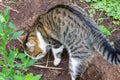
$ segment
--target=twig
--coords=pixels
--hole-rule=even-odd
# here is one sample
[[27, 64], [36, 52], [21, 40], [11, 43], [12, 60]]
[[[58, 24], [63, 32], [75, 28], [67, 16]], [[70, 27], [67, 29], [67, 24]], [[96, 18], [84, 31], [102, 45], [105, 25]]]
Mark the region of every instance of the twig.
[[116, 28], [112, 30], [111, 33], [115, 32], [116, 30], [120, 30], [119, 28]]
[[46, 65], [47, 68], [49, 61], [49, 56], [51, 55], [48, 54]]
[[101, 11], [97, 18], [95, 20], [98, 24], [98, 19], [103, 15], [103, 11]]
[[[41, 65], [47, 63], [45, 62], [38, 62], [34, 64], [38, 65]], [[63, 61], [60, 63], [66, 63], [68, 61]], [[53, 63], [53, 61], [49, 61], [49, 63]]]
[[0, 6], [2, 6], [6, 8], [7, 7], [11, 10], [15, 12], [19, 13], [19, 11], [10, 7], [5, 5], [1, 3], [0, 2]]
[[51, 67], [39, 65], [33, 65], [33, 66], [42, 68], [49, 69], [53, 69], [60, 70], [64, 68], [61, 68]]

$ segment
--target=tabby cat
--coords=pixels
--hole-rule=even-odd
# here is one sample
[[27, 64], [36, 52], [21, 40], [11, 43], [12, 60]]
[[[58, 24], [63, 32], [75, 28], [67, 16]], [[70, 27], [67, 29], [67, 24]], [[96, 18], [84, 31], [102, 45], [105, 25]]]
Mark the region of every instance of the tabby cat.
[[78, 75], [82, 75], [84, 71], [85, 71], [87, 67], [89, 62], [90, 62], [93, 55], [94, 55], [93, 52], [95, 49], [99, 51], [108, 61], [109, 62], [116, 65], [120, 66], [120, 52], [117, 51], [117, 49], [112, 48], [105, 36], [104, 36], [98, 28], [95, 22], [92, 20], [90, 18], [84, 10], [80, 7], [74, 4], [60, 4], [53, 7], [43, 14], [38, 16], [34, 23], [31, 27], [31, 29], [25, 37], [20, 38], [22, 43], [23, 43], [25, 53], [29, 56], [35, 59], [40, 59], [44, 57], [50, 49], [51, 49], [54, 56], [54, 64], [55, 66], [59, 65], [59, 64], [61, 60], [61, 55], [64, 48], [68, 51], [69, 59], [69, 70], [71, 77], [72, 80], [76, 80], [76, 79]]

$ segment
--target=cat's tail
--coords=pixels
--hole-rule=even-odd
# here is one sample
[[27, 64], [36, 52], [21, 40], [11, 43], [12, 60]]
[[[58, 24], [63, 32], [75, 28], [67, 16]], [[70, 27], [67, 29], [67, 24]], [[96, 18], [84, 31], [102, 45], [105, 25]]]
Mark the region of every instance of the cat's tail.
[[95, 42], [95, 47], [100, 53], [101, 54], [103, 55], [105, 59], [107, 59], [108, 62], [112, 64], [120, 66], [120, 39], [117, 39], [114, 43], [115, 47], [114, 48], [110, 45], [109, 41], [107, 41], [106, 37], [102, 35], [98, 35], [100, 36], [95, 39], [96, 43]]

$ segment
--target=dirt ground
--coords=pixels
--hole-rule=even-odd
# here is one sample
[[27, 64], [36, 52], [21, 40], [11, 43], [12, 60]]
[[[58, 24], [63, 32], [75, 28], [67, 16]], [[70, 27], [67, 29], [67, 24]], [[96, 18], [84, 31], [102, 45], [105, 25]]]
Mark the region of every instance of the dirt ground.
[[[15, 0], [15, 4], [5, 3], [3, 4], [8, 5], [12, 8], [10, 11], [11, 21], [17, 26], [17, 30], [26, 30], [30, 28], [27, 26], [31, 26], [33, 22], [37, 15], [41, 14], [48, 10], [51, 7], [57, 4], [62, 3], [67, 3], [69, 2], [74, 3], [84, 8], [86, 11], [90, 9], [89, 6], [89, 4], [82, 2], [81, 4], [80, 0]], [[43, 59], [38, 61], [39, 64], [42, 65], [46, 66], [46, 63], [48, 68], [42, 68], [34, 66], [33, 66], [29, 68], [29, 72], [31, 72], [35, 74], [42, 74], [42, 79], [40, 80], [70, 80], [70, 76], [68, 70], [68, 60], [67, 51], [64, 51], [62, 58], [62, 61], [60, 65], [56, 67], [52, 65], [53, 61], [53, 57], [49, 51], [48, 55]], [[120, 68], [116, 66], [114, 66], [105, 61], [102, 56], [95, 52], [95, 55], [92, 61], [92, 62], [86, 71], [83, 75], [82, 78], [77, 79], [79, 80], [120, 80]], [[120, 38], [120, 30], [116, 30], [116, 31], [112, 33], [112, 34], [109, 38], [111, 39], [109, 40], [114, 40], [116, 38]], [[106, 26], [112, 26], [112, 28], [113, 30], [115, 26], [112, 24], [112, 20], [110, 19], [108, 19], [103, 22], [99, 24], [104, 24]], [[10, 43], [12, 43], [12, 47], [17, 47], [21, 50], [22, 50], [20, 46], [18, 41], [14, 41]], [[107, 17], [104, 14], [99, 17], [98, 18], [99, 12], [94, 15], [94, 19], [97, 19], [101, 17]], [[5, 8], [2, 6], [0, 6], [0, 11], [1, 11]], [[54, 67], [53, 68], [53, 69], [50, 68]], [[61, 68], [63, 69], [58, 69]], [[48, 58], [49, 56], [49, 60]], [[47, 63], [48, 61], [48, 65]]]

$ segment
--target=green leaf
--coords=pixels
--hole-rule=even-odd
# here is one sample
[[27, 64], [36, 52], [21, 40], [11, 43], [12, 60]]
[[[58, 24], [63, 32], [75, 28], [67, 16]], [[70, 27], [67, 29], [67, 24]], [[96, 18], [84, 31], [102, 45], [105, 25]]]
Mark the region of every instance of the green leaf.
[[17, 31], [19, 32], [15, 32], [12, 37], [12, 39], [19, 39], [17, 38], [25, 32], [23, 31]]
[[17, 58], [20, 58], [21, 59], [26, 57], [26, 55], [21, 53], [19, 54], [18, 54]]
[[5, 21], [6, 22], [8, 22], [10, 18], [9, 14], [8, 16], [7, 14], [5, 17], [4, 15]]
[[4, 16], [7, 16], [9, 12], [9, 10], [10, 9], [6, 8], [3, 13]]
[[90, 17], [93, 18], [93, 15], [96, 13], [94, 9], [89, 9], [91, 10], [88, 10]]
[[14, 65], [14, 61], [17, 55], [17, 51], [13, 50], [10, 50], [10, 51], [6, 59], [9, 65], [11, 65], [11, 68], [13, 66], [14, 67], [13, 63]]
[[5, 80], [4, 77], [0, 76], [0, 80]]
[[21, 63], [17, 63], [13, 65], [16, 66], [16, 67], [21, 69], [23, 66]]
[[38, 75], [34, 76], [33, 80], [40, 80], [42, 76], [43, 75]]
[[41, 76], [42, 75], [38, 75], [34, 76], [31, 72], [30, 74], [27, 74], [25, 78], [25, 80], [40, 80]]
[[29, 74], [27, 74], [25, 78], [25, 80], [34, 80], [32, 79], [33, 75], [32, 73], [31, 73]]
[[18, 52], [17, 48], [16, 50], [10, 50], [9, 55], [10, 58], [15, 59], [16, 55], [17, 57]]
[[23, 76], [15, 75], [14, 78], [14, 80], [24, 80], [24, 77]]
[[111, 32], [103, 25], [99, 25], [99, 28], [105, 35], [110, 36], [111, 34]]
[[27, 64], [27, 67], [31, 66], [37, 61], [35, 60], [29, 60]]
[[9, 21], [8, 26], [14, 30], [16, 29], [16, 27], [11, 21], [10, 23]]
[[2, 72], [0, 72], [0, 76], [4, 76], [4, 73]]
[[15, 70], [15, 74], [18, 75], [24, 76], [23, 75], [25, 74], [20, 72], [22, 71], [16, 70]]
[[120, 21], [113, 21], [113, 24], [118, 25], [120, 25]]
[[4, 77], [4, 73], [0, 72], [0, 80], [5, 80]]
[[0, 61], [0, 66], [4, 65], [3, 64], [3, 61]]
[[4, 76], [8, 76], [12, 74], [11, 73], [13, 69], [9, 68], [4, 68], [3, 67], [2, 72], [4, 75]]
[[91, 2], [91, 0], [84, 0], [87, 2]]
[[0, 23], [6, 22], [5, 21], [5, 19], [3, 15], [1, 13], [0, 16]]
[[0, 31], [1, 33], [3, 29], [3, 25], [1, 24], [0, 24]]

